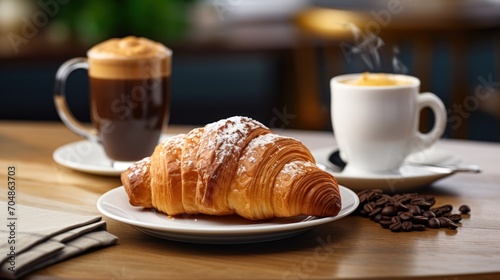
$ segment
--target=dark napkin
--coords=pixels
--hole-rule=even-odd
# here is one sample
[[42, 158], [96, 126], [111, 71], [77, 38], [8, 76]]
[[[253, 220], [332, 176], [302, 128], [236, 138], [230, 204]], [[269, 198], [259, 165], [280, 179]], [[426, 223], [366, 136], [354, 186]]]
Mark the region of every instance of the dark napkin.
[[7, 215], [3, 216], [5, 225], [0, 228], [1, 237], [0, 242], [0, 279], [16, 279], [32, 272], [50, 265], [87, 252], [91, 249], [111, 245], [117, 243], [118, 238], [106, 231], [106, 222], [102, 221], [100, 216], [89, 216], [16, 204], [15, 216], [9, 215], [7, 202], [1, 201], [0, 209], [5, 209]]

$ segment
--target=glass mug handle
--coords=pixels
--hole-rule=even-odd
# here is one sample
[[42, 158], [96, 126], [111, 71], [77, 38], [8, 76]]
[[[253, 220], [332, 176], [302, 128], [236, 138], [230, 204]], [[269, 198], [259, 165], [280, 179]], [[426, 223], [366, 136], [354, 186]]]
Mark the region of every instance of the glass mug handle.
[[422, 133], [417, 129], [414, 141], [411, 147], [410, 153], [413, 153], [421, 151], [429, 147], [439, 139], [443, 134], [446, 127], [447, 118], [446, 114], [446, 110], [444, 105], [442, 101], [434, 94], [429, 92], [418, 94], [417, 100], [418, 104], [417, 113], [420, 113], [423, 108], [430, 108], [434, 115], [434, 125], [432, 129], [427, 133]]
[[100, 142], [97, 130], [94, 128], [86, 128], [82, 123], [77, 120], [71, 112], [67, 103], [66, 96], [66, 81], [68, 77], [74, 70], [81, 69], [87, 69], [88, 71], [89, 66], [87, 58], [74, 58], [67, 61], [59, 67], [55, 77], [54, 100], [58, 114], [65, 125], [76, 134], [85, 138], [86, 138], [92, 142]]

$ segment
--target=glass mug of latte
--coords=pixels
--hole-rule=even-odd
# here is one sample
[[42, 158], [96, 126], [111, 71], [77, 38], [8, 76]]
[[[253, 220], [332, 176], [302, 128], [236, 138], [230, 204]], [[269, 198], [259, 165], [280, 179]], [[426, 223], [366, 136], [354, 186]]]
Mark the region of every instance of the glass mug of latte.
[[[170, 100], [170, 81], [172, 52], [162, 44], [147, 39], [130, 36], [122, 39], [110, 39], [91, 48], [87, 53], [87, 58], [74, 58], [62, 64], [56, 75], [54, 98], [58, 114], [64, 123], [75, 133], [93, 142], [101, 143], [108, 158], [115, 162], [125, 162], [136, 161], [150, 155], [159, 141], [164, 126], [168, 123]], [[82, 68], [88, 70], [90, 89], [90, 110], [93, 129], [89, 129], [76, 120], [68, 108], [65, 90], [66, 81], [71, 72]]]
[[[342, 159], [346, 161], [347, 165], [343, 172], [347, 174], [357, 175], [368, 174], [397, 174], [405, 159], [410, 154], [424, 150], [437, 141], [443, 133], [446, 125], [446, 112], [442, 101], [432, 93], [419, 93], [420, 81], [416, 78], [408, 75], [363, 73], [364, 74], [351, 74], [334, 77], [331, 81], [331, 109], [333, 128]], [[421, 133], [418, 129], [420, 111], [426, 107], [430, 108], [434, 115], [435, 120], [433, 128], [427, 133]]]

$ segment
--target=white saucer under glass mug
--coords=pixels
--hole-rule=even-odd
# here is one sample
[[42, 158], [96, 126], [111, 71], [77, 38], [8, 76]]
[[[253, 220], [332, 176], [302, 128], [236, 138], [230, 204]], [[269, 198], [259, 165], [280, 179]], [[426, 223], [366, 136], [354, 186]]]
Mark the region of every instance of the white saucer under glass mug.
[[[143, 38], [130, 36], [122, 39], [110, 39], [95, 46], [87, 52], [87, 58], [74, 58], [62, 64], [56, 75], [54, 97], [55, 104], [59, 115], [63, 122], [76, 134], [86, 138], [90, 141], [100, 143], [104, 149], [106, 155], [117, 168], [151, 155], [159, 141], [162, 132], [168, 121], [170, 105], [170, 97], [171, 51], [162, 44]], [[65, 87], [68, 76], [76, 69], [88, 69], [89, 80], [92, 128], [88, 128], [78, 121], [70, 112], [66, 99]]]
[[[336, 141], [341, 152], [341, 156], [348, 164], [342, 173], [359, 175], [382, 174], [397, 174], [405, 159], [409, 155], [426, 149], [436, 142], [444, 132], [446, 124], [446, 110], [441, 100], [431, 92], [419, 93], [420, 80], [412, 76], [395, 74], [376, 74], [364, 73], [362, 74], [350, 74], [338, 76], [331, 79], [331, 117]], [[428, 133], [422, 133], [418, 130], [419, 125], [420, 111], [426, 107], [430, 108], [434, 115], [434, 125]], [[367, 80], [366, 84], [363, 80]]]

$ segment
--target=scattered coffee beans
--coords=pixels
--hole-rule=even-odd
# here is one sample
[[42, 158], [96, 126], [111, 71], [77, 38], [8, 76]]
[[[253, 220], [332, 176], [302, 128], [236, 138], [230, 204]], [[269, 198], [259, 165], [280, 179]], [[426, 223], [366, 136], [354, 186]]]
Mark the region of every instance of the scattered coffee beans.
[[453, 209], [453, 205], [447, 204], [435, 208], [436, 198], [430, 195], [421, 195], [417, 193], [412, 193], [389, 195], [378, 189], [370, 189], [361, 191], [357, 194], [360, 200], [360, 204], [356, 212], [361, 215], [369, 218], [378, 223], [384, 228], [389, 229], [394, 232], [400, 232], [423, 231], [427, 227], [432, 229], [447, 228], [454, 230], [458, 228], [458, 224], [462, 219], [462, 214], [468, 214], [471, 210], [469, 206], [463, 205], [459, 207], [460, 213], [452, 213]]
[[468, 214], [471, 210], [469, 206], [467, 205], [463, 205], [459, 207], [459, 211], [463, 214]]
[[430, 228], [437, 229], [435, 228], [439, 228], [441, 227], [441, 223], [439, 219], [435, 217], [430, 219], [429, 219], [428, 223], [428, 227]]

